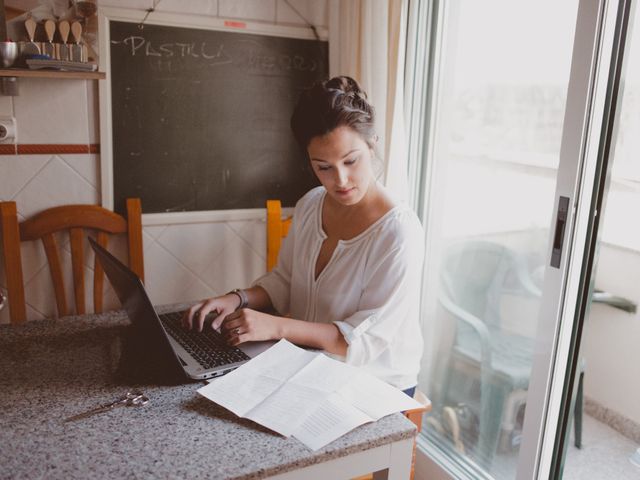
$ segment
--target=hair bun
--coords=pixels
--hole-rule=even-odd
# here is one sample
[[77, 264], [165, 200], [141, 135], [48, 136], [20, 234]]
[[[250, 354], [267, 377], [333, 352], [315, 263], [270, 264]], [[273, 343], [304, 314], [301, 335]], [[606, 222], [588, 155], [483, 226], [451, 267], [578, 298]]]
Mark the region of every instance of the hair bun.
[[356, 80], [347, 76], [340, 76], [325, 80], [318, 81], [310, 89], [303, 91], [291, 119], [291, 126], [294, 134], [300, 145], [305, 149], [308, 145], [312, 138], [324, 135], [341, 126], [349, 127], [358, 133], [372, 149], [375, 143], [375, 112], [373, 106], [369, 104], [366, 93], [362, 90]]
[[338, 76], [326, 81], [325, 88], [338, 90], [347, 95], [353, 98], [361, 99], [366, 101], [367, 97], [366, 93], [362, 90], [356, 80], [351, 77], [347, 76]]

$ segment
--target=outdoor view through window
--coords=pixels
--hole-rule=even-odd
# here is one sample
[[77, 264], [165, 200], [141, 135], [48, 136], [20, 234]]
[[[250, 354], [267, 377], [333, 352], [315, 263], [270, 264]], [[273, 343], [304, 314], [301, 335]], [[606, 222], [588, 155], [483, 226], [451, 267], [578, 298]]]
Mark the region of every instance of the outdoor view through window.
[[432, 164], [432, 178], [436, 179], [428, 194], [427, 257], [423, 322], [427, 347], [419, 386], [431, 396], [434, 406], [423, 434], [435, 445], [470, 472], [484, 470], [496, 478], [512, 479], [515, 475], [536, 337], [537, 320], [552, 212], [578, 1], [556, 2], [548, 1], [535, 2], [496, 0], [481, 2], [465, 0], [447, 4], [437, 103], [438, 111], [429, 157], [422, 160]]

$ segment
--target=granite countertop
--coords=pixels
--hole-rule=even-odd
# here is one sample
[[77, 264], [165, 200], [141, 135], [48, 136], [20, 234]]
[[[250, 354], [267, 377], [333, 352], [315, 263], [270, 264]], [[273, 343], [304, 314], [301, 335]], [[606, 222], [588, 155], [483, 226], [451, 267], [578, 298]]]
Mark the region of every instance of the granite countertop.
[[[312, 451], [293, 438], [286, 439], [251, 421], [240, 418], [196, 393], [202, 382], [174, 386], [130, 385], [114, 376], [120, 340], [129, 323], [123, 311], [31, 322], [18, 326], [0, 325], [0, 478], [181, 478], [250, 479], [263, 478], [414, 436], [416, 427], [400, 414], [394, 414], [356, 429], [318, 451]], [[151, 400], [145, 407], [122, 407], [74, 422], [65, 423], [64, 419], [116, 398], [133, 387], [139, 387]]]

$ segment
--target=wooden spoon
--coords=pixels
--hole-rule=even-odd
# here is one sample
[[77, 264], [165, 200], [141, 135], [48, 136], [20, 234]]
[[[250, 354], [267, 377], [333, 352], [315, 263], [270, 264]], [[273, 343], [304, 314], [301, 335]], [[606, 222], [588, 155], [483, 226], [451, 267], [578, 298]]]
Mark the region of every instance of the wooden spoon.
[[61, 39], [63, 43], [59, 45], [58, 54], [58, 58], [61, 60], [70, 60], [69, 50], [69, 46], [67, 44], [68, 39], [70, 30], [70, 26], [69, 21], [63, 20], [58, 23], [58, 29]]
[[76, 44], [79, 44], [81, 40], [82, 30], [82, 26], [80, 22], [74, 21], [71, 25], [71, 32], [74, 38]]
[[35, 35], [36, 25], [36, 23], [31, 16], [25, 20], [25, 27], [27, 31], [30, 42], [32, 42], [33, 43]]
[[55, 22], [52, 20], [46, 20], [44, 24], [44, 27], [49, 43], [52, 43], [53, 41], [54, 36], [55, 32]]
[[74, 21], [71, 25], [71, 32], [73, 37], [75, 41], [75, 45], [71, 45], [71, 60], [81, 62], [86, 61], [84, 57], [83, 50], [83, 46], [80, 44], [82, 32], [82, 26], [80, 22]]
[[53, 44], [53, 40], [55, 32], [55, 22], [52, 20], [46, 20], [44, 23], [44, 28], [47, 36], [48, 42], [43, 44], [43, 53], [47, 54], [52, 58], [56, 58], [55, 48]]
[[21, 55], [28, 56], [42, 53], [41, 52], [41, 47], [34, 41], [36, 28], [37, 24], [30, 15], [25, 21], [25, 28], [28, 34], [29, 42], [22, 45], [21, 48]]

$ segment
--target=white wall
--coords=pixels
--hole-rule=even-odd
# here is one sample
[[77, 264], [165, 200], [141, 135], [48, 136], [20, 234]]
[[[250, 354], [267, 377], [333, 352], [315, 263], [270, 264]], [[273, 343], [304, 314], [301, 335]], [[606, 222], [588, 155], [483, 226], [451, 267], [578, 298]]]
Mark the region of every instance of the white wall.
[[[640, 313], [631, 314], [602, 304], [593, 304], [584, 328], [581, 354], [586, 359], [585, 382], [585, 395], [606, 407], [640, 424]], [[615, 295], [624, 297], [638, 304], [640, 303], [640, 284], [638, 280], [640, 269], [640, 252], [601, 243], [597, 268], [595, 287]]]
[[[158, 304], [194, 300], [225, 292], [233, 288], [246, 286], [265, 271], [266, 259], [265, 251], [266, 239], [264, 222], [256, 220], [143, 227], [146, 283], [153, 302]], [[43, 79], [20, 79], [20, 95], [15, 97], [0, 96], [0, 116], [13, 116], [17, 119], [19, 144], [99, 144], [98, 81]], [[0, 200], [16, 200], [21, 219], [51, 206], [75, 203], [100, 203], [100, 156], [92, 154], [0, 155]], [[173, 11], [286, 25], [306, 25], [283, 0], [162, 0], [157, 7], [157, 11]], [[23, 263], [29, 319], [55, 316], [55, 308], [46, 259], [39, 243], [25, 242], [23, 246]], [[328, 24], [328, 0], [291, 0], [292, 5], [314, 25], [326, 28]], [[99, 0], [99, 6], [139, 8], [143, 18], [143, 10], [152, 6], [153, 0]], [[113, 245], [116, 254], [126, 258], [123, 241]], [[8, 308], [0, 312], [0, 324], [9, 322]], [[107, 305], [116, 306], [116, 300], [112, 292], [107, 292]], [[70, 256], [67, 249], [65, 262], [70, 279]], [[4, 272], [0, 271], [0, 287], [5, 288]], [[71, 288], [69, 284], [67, 294], [71, 306]], [[87, 297], [91, 299], [91, 289], [88, 283]]]

